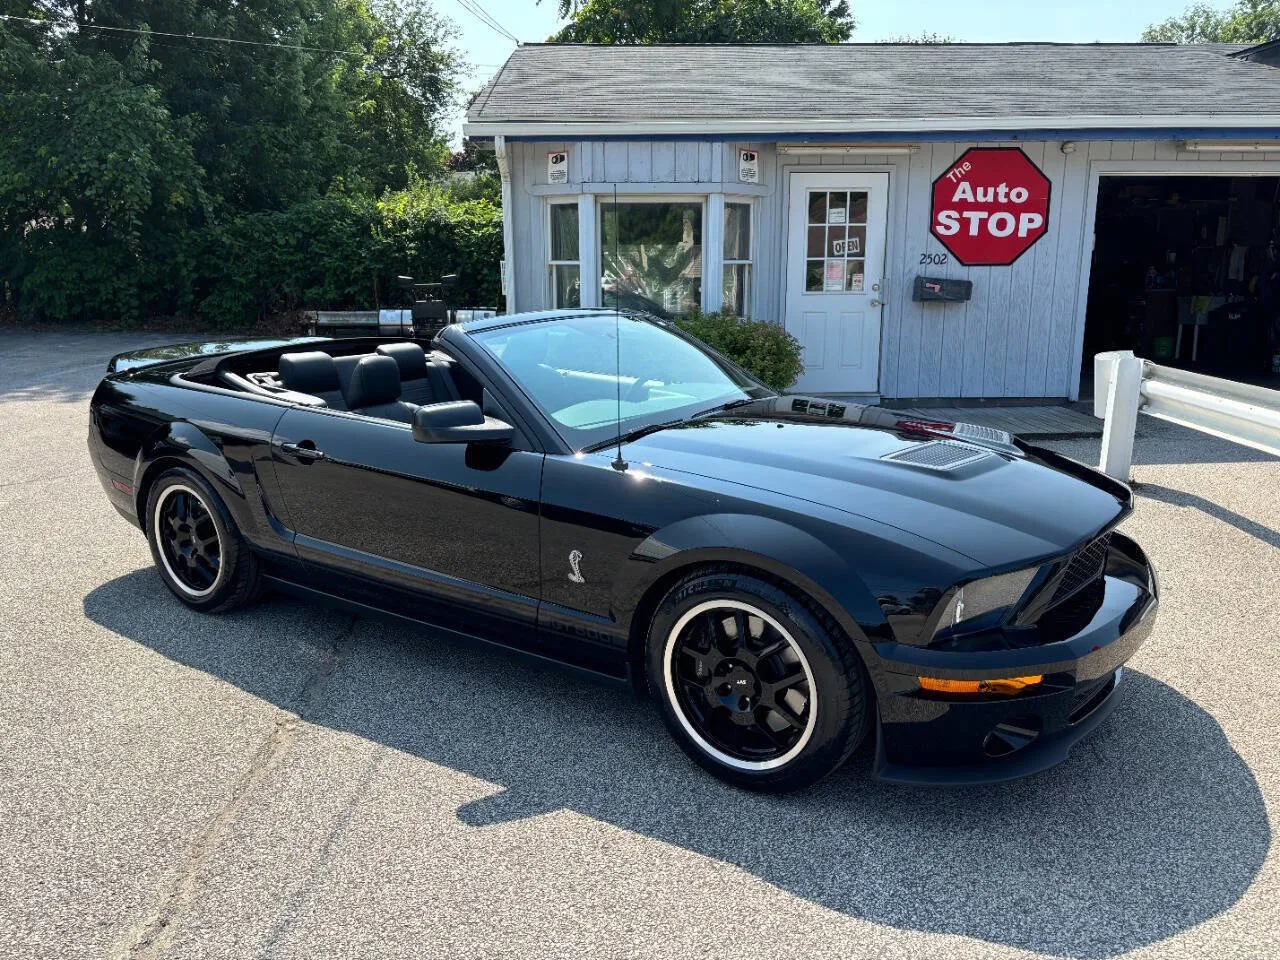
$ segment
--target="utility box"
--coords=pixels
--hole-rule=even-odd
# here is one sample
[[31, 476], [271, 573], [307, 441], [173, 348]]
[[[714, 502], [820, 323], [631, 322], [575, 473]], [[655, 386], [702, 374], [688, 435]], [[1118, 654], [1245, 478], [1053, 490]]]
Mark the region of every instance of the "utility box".
[[971, 299], [972, 291], [972, 281], [963, 280], [917, 276], [914, 283], [912, 300], [920, 302], [963, 302]]

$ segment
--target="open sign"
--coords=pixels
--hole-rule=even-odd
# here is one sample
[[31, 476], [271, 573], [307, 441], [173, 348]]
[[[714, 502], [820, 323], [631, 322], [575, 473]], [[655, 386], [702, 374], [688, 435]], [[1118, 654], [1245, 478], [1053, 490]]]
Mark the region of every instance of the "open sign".
[[1010, 265], [1046, 233], [1049, 219], [1050, 181], [1022, 150], [1015, 148], [970, 148], [933, 183], [931, 233], [964, 265]]

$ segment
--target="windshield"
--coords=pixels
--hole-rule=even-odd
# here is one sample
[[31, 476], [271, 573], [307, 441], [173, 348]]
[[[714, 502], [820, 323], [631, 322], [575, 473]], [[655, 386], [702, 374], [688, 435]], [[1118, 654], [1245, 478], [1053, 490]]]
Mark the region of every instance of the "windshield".
[[607, 441], [618, 433], [619, 411], [622, 433], [685, 418], [727, 403], [773, 395], [734, 365], [707, 353], [703, 348], [671, 330], [642, 319], [600, 313], [477, 331], [471, 336], [498, 359], [532, 399], [550, 417], [571, 448], [578, 450]]

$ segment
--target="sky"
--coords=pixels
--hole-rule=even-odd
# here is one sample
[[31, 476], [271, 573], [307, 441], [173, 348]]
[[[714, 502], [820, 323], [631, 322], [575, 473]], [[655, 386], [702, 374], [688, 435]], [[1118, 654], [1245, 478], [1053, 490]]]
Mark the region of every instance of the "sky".
[[[858, 25], [852, 38], [856, 42], [875, 42], [906, 34], [937, 33], [970, 42], [1003, 42], [1023, 40], [1070, 42], [1136, 42], [1145, 27], [1181, 12], [1192, 0], [975, 0], [851, 0]], [[477, 4], [504, 28], [523, 42], [542, 42], [559, 27], [554, 0], [435, 0], [436, 9], [459, 27], [458, 47], [475, 68], [467, 87], [478, 88], [497, 71], [516, 46], [466, 9]], [[449, 128], [455, 143], [460, 141], [462, 118], [460, 110]], [[1210, 0], [1210, 5], [1221, 8], [1233, 4], [1219, 0]]]

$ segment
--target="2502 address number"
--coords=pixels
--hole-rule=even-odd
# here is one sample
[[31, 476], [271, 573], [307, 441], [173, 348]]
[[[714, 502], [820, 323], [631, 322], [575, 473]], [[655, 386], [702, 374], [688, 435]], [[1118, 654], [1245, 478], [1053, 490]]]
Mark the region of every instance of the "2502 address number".
[[919, 263], [921, 265], [930, 265], [939, 266], [946, 265], [949, 261], [949, 255], [945, 253], [921, 253]]

